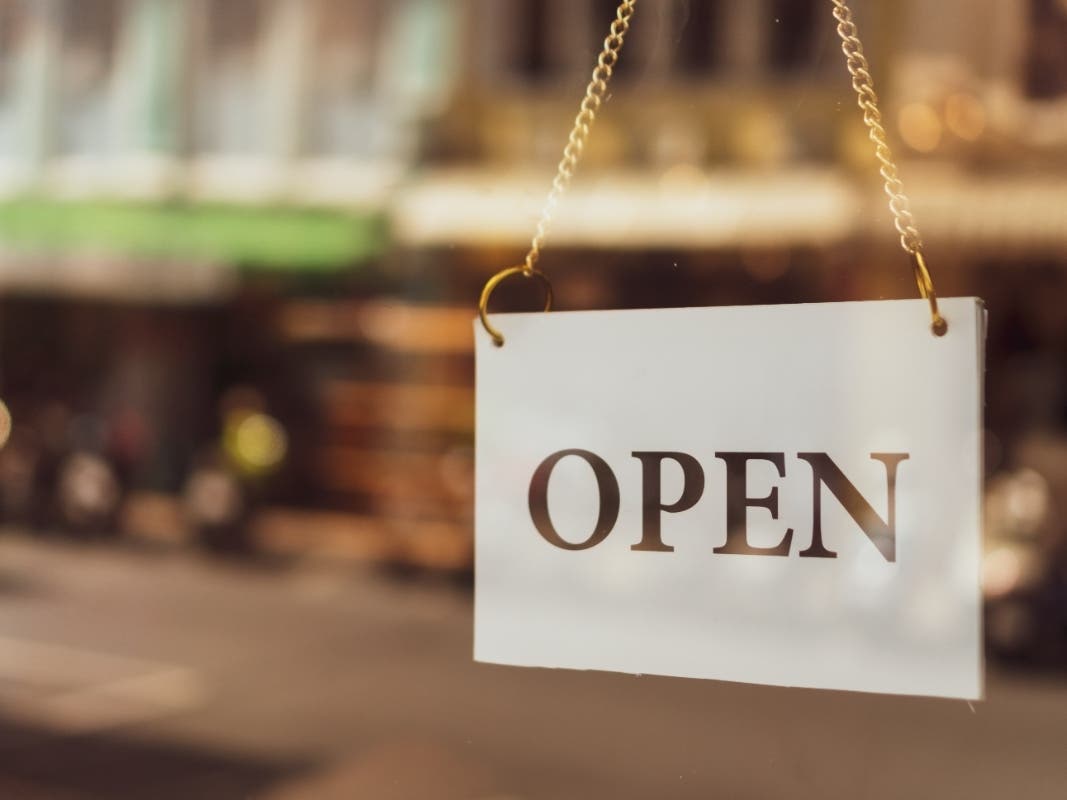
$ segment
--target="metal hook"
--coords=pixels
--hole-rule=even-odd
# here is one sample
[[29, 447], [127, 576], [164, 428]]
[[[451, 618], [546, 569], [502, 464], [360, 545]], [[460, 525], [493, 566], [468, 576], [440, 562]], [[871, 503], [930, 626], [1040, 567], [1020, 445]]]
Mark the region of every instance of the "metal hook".
[[539, 270], [521, 266], [516, 266], [500, 270], [488, 280], [483, 288], [479, 302], [479, 315], [482, 325], [492, 338], [495, 345], [500, 348], [504, 343], [504, 336], [488, 321], [488, 305], [492, 293], [499, 284], [509, 277], [516, 275], [521, 275], [526, 278], [537, 277], [545, 287], [546, 297], [544, 311], [549, 311], [552, 305], [553, 295], [551, 283], [545, 274]]
[[911, 252], [913, 260], [915, 276], [921, 296], [929, 301], [932, 322], [931, 329], [934, 335], [940, 337], [945, 335], [948, 330], [948, 323], [939, 311], [937, 299], [931, 276], [921, 249], [917, 249]]

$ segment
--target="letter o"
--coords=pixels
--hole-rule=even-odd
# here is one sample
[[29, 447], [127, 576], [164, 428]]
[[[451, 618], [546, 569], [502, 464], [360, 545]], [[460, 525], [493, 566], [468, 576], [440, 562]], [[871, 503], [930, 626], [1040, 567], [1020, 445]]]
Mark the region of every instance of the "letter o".
[[[595, 453], [580, 449], [567, 449], [554, 453], [543, 460], [533, 474], [529, 489], [529, 506], [531, 517], [540, 535], [551, 544], [566, 550], [576, 551], [591, 548], [605, 539], [614, 527], [618, 517], [620, 505], [620, 494], [617, 480], [609, 465]], [[551, 521], [548, 509], [548, 481], [557, 463], [567, 456], [577, 456], [585, 460], [591, 467], [598, 484], [599, 510], [595, 529], [585, 541], [578, 543], [568, 542], [560, 536]]]

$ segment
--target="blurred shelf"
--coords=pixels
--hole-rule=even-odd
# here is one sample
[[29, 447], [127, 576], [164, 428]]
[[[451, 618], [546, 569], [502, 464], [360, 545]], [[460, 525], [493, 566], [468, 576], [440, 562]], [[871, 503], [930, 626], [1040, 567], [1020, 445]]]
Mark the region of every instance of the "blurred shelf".
[[449, 306], [421, 305], [396, 299], [361, 301], [329, 301], [295, 300], [287, 303], [281, 313], [279, 324], [282, 332], [290, 341], [307, 343], [326, 342], [364, 342], [392, 352], [425, 355], [471, 355], [473, 351], [472, 321], [476, 311], [470, 306]]
[[428, 432], [441, 432], [473, 436], [474, 426], [474, 393], [471, 387], [409, 383], [334, 381], [325, 385], [322, 390], [325, 413], [331, 427], [409, 431], [421, 434]]

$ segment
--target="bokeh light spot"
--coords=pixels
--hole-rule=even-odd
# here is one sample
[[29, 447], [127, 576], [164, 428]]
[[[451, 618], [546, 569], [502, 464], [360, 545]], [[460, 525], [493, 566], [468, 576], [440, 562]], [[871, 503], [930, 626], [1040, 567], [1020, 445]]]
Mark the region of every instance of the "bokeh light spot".
[[947, 99], [945, 106], [945, 123], [949, 130], [959, 138], [969, 142], [977, 141], [982, 135], [986, 128], [986, 113], [983, 105], [978, 98], [969, 93], [961, 92], [950, 95]]
[[12, 418], [9, 410], [3, 400], [0, 400], [0, 449], [8, 442], [12, 429]]
[[942, 137], [942, 125], [937, 115], [931, 107], [923, 103], [913, 103], [905, 106], [899, 111], [898, 124], [900, 134], [907, 145], [918, 152], [927, 153], [934, 151], [940, 144]]

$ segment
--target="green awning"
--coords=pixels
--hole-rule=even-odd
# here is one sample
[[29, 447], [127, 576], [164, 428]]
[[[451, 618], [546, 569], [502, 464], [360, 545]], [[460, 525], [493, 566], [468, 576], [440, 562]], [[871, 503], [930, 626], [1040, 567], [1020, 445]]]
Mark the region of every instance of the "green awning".
[[61, 201], [49, 199], [21, 198], [0, 202], [0, 250], [63, 255], [89, 253], [151, 259], [204, 259], [246, 268], [304, 271], [330, 271], [348, 268], [379, 256], [387, 243], [384, 214], [333, 210], [184, 203], [143, 203], [104, 201]]

